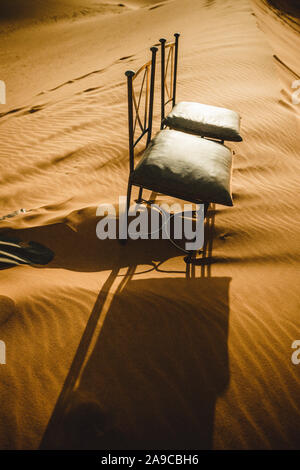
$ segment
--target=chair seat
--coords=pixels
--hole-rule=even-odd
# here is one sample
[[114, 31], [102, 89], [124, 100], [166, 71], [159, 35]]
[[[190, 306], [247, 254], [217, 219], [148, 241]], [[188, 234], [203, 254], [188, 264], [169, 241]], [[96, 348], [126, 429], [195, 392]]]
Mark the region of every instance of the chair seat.
[[131, 175], [131, 183], [158, 192], [195, 202], [213, 202], [228, 206], [232, 206], [231, 188], [232, 155], [230, 150], [223, 144], [205, 139], [198, 136], [170, 129], [164, 129], [157, 134], [147, 147], [140, 161]]
[[229, 109], [192, 102], [180, 102], [174, 106], [172, 110], [164, 120], [164, 124], [178, 130], [194, 133], [198, 135], [210, 137], [222, 140], [233, 141], [242, 141], [242, 137], [240, 135], [240, 117], [238, 113]]

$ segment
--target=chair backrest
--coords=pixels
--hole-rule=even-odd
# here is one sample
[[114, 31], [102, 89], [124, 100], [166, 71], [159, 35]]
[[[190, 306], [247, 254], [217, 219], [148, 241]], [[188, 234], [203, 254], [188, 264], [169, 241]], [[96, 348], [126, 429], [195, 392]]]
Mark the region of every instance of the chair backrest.
[[[152, 131], [153, 109], [154, 97], [155, 73], [157, 47], [151, 47], [152, 56], [151, 60], [146, 63], [136, 72], [129, 70], [124, 73], [127, 77], [128, 97], [128, 116], [129, 140], [130, 174], [134, 169], [134, 150], [136, 146], [147, 133], [147, 139], [146, 146], [148, 145], [151, 139]], [[141, 83], [137, 97], [134, 87], [134, 82], [138, 76], [141, 76]], [[143, 112], [141, 109], [142, 97], [144, 93], [144, 101]], [[137, 127], [140, 129], [140, 134], [136, 136]]]
[[177, 76], [178, 58], [178, 54], [179, 32], [174, 34], [175, 39], [172, 43], [167, 43], [166, 39], [162, 38], [159, 40], [161, 44], [161, 129], [164, 125], [165, 113], [165, 109], [167, 105], [171, 102], [173, 107], [176, 103], [176, 88]]

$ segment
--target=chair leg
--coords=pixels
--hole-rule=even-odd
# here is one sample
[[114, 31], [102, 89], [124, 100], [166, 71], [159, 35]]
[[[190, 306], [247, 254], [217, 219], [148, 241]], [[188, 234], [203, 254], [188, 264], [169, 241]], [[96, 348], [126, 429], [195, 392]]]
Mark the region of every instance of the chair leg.
[[[199, 254], [205, 252], [205, 240], [204, 243], [203, 247], [199, 250], [193, 252], [191, 252], [186, 256], [184, 258], [185, 263], [188, 265], [190, 264], [192, 266], [196, 265], [201, 263], [201, 259], [197, 259], [196, 255], [198, 251]], [[210, 203], [208, 202], [204, 202], [204, 218], [206, 217]], [[203, 224], [204, 222], [204, 220], [203, 219]]]
[[126, 211], [127, 219], [126, 236], [126, 242], [128, 239], [128, 219], [130, 206], [131, 194], [132, 189], [132, 185], [129, 181], [128, 185], [127, 196]]
[[143, 202], [142, 201], [142, 198], [143, 188], [141, 187], [140, 186], [139, 191], [138, 198], [136, 202], [139, 203]]
[[204, 204], [204, 219], [206, 217], [207, 213], [210, 203], [206, 202]]
[[127, 218], [128, 216], [130, 205], [131, 194], [132, 186], [132, 185], [129, 181], [128, 185], [127, 194], [127, 204], [126, 202]]
[[126, 219], [127, 223], [126, 228], [126, 238], [124, 239], [119, 239], [119, 241], [121, 245], [125, 245], [127, 241], [128, 237], [128, 216], [129, 212], [131, 195], [132, 185], [129, 180], [128, 185], [127, 193], [126, 208]]

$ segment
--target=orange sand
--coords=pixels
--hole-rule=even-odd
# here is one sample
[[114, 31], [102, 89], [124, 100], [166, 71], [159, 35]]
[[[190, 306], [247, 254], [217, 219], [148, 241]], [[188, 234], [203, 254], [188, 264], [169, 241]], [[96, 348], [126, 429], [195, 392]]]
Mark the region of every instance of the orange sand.
[[[73, 448], [178, 448], [255, 449], [300, 448], [300, 366], [291, 364], [292, 342], [300, 337], [300, 321], [297, 283], [299, 214], [298, 162], [300, 105], [291, 104], [292, 82], [300, 78], [299, 22], [271, 8], [261, 0], [219, 0], [123, 1], [123, 8], [110, 1], [66, 0], [45, 6], [37, 1], [35, 15], [20, 14], [0, 22], [1, 55], [0, 78], [7, 83], [7, 105], [0, 105], [0, 158], [1, 164], [0, 217], [23, 207], [29, 212], [0, 222], [0, 231], [43, 243], [55, 252], [55, 259], [45, 267], [20, 266], [0, 271], [0, 338], [7, 346], [7, 365], [0, 365], [0, 449]], [[233, 181], [234, 208], [217, 207], [210, 211], [211, 228], [207, 231], [209, 266], [197, 266], [188, 277], [182, 255], [167, 241], [129, 241], [125, 248], [116, 241], [99, 241], [95, 234], [97, 205], [103, 202], [117, 203], [118, 196], [126, 194], [128, 172], [126, 87], [124, 71], [136, 68], [149, 58], [149, 48], [161, 37], [169, 38], [178, 30], [181, 34], [178, 86], [178, 100], [190, 100], [232, 108], [241, 114], [244, 143], [229, 145], [235, 151]], [[159, 102], [156, 94], [155, 130], [159, 124]]]

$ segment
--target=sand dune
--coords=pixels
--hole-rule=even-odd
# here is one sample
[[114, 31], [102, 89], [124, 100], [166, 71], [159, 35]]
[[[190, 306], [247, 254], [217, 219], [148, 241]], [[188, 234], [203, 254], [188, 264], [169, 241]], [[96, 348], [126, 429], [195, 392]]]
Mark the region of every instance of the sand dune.
[[126, 0], [123, 2], [119, 2], [112, 0], [49, 0], [46, 2], [42, 0], [31, 0], [24, 2], [24, 0], [11, 0], [7, 1], [2, 1], [0, 7], [0, 21], [11, 27], [16, 20], [19, 27], [23, 27], [29, 22], [33, 23], [46, 22], [50, 20], [55, 21], [71, 19], [74, 20], [83, 16], [90, 15], [101, 14], [122, 13], [128, 9], [136, 9], [148, 7], [152, 8], [158, 5], [165, 3], [166, 0], [161, 1], [157, 0]]
[[[99, 10], [71, 21], [70, 12], [89, 1], [63, 1], [57, 11], [54, 1], [37, 18], [57, 13], [65, 19], [32, 24], [26, 19], [2, 38], [0, 77], [7, 85], [7, 104], [0, 107], [0, 217], [24, 207], [26, 212], [0, 221], [0, 233], [43, 244], [56, 255], [48, 266], [20, 266], [0, 271], [0, 338], [7, 344], [7, 364], [1, 367], [0, 449], [64, 448], [144, 448], [283, 449], [300, 448], [299, 428], [300, 418], [300, 367], [291, 363], [291, 343], [300, 336], [300, 325], [297, 277], [299, 261], [298, 238], [299, 104], [292, 103], [292, 82], [300, 75], [298, 34], [289, 17], [270, 8], [266, 2], [173, 0], [166, 2], [130, 1], [108, 16]], [[181, 255], [168, 241], [129, 241], [125, 248], [116, 241], [99, 241], [95, 235], [97, 205], [105, 201], [117, 205], [118, 195], [125, 195], [128, 175], [127, 113], [125, 69], [135, 69], [149, 57], [149, 47], [163, 36], [170, 38], [175, 31], [181, 32], [178, 90], [178, 100], [190, 100], [232, 108], [241, 113], [243, 142], [230, 145], [235, 152], [233, 180], [234, 208], [211, 207], [206, 230], [206, 260], [188, 271]], [[155, 130], [159, 128], [159, 101], [155, 105]], [[168, 199], [158, 194], [156, 201]]]

